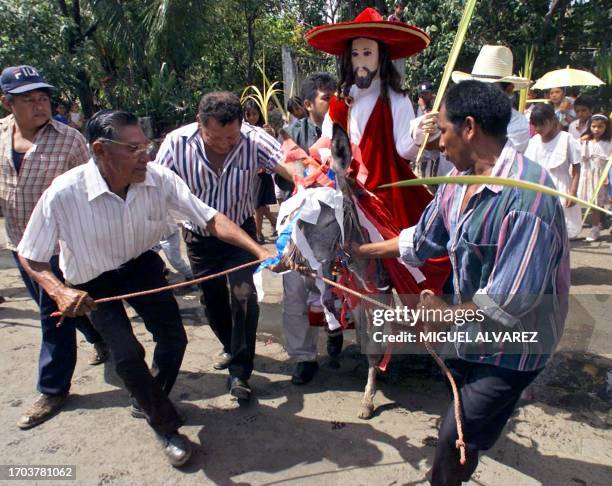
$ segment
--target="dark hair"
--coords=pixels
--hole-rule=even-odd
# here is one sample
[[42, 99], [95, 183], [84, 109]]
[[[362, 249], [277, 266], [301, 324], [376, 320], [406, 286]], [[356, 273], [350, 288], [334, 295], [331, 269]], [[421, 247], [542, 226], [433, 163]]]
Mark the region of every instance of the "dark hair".
[[600, 139], [606, 141], [610, 141], [612, 138], [612, 133], [610, 127], [610, 119], [606, 115], [601, 113], [597, 113], [591, 117], [589, 121], [587, 130], [584, 135], [588, 135], [593, 140], [593, 135], [591, 131], [591, 125], [594, 120], [600, 120], [605, 121], [606, 125], [606, 129], [602, 135]]
[[574, 102], [574, 108], [578, 106], [583, 106], [587, 108], [592, 112], [595, 106], [595, 100], [589, 96], [587, 95], [582, 95], [578, 97], [577, 97], [575, 101]]
[[292, 96], [287, 102], [287, 111], [288, 111], [293, 114], [297, 109], [302, 108], [303, 110], [303, 103], [302, 99], [298, 96]]
[[333, 76], [325, 72], [317, 72], [308, 76], [302, 81], [300, 91], [301, 98], [303, 101], [307, 100], [313, 102], [317, 94], [317, 91], [328, 91], [326, 90], [334, 91], [337, 83]]
[[551, 105], [547, 103], [536, 103], [531, 112], [530, 119], [530, 123], [535, 126], [542, 126], [546, 122], [552, 120], [556, 120], [555, 111]]
[[107, 110], [103, 110], [96, 113], [87, 123], [85, 130], [85, 137], [90, 145], [99, 138], [106, 138], [112, 140], [117, 140], [118, 130], [125, 126], [129, 126], [138, 125], [138, 118], [133, 114], [125, 111]]
[[473, 80], [467, 80], [452, 86], [447, 92], [443, 100], [448, 118], [453, 125], [455, 130], [459, 132], [467, 116], [473, 117], [484, 133], [501, 140], [505, 139], [511, 116], [511, 103], [507, 96], [496, 87], [491, 84]]
[[[381, 95], [385, 101], [389, 101], [388, 93], [389, 87], [400, 93], [405, 94], [401, 84], [401, 78], [390, 58], [387, 46], [380, 41], [376, 41], [379, 49], [379, 63], [381, 83]], [[352, 40], [348, 40], [345, 51], [341, 61], [340, 78], [338, 86], [338, 92], [347, 97], [351, 87], [354, 83], [355, 79], [352, 64]]]
[[249, 112], [256, 111], [259, 116], [258, 123], [257, 121], [256, 126], [263, 126], [264, 122], [263, 115], [259, 106], [255, 100], [251, 99], [247, 99], [243, 107], [243, 111], [245, 118]]
[[221, 91], [217, 92], [212, 92], [205, 95], [201, 98], [198, 109], [201, 125], [205, 125], [210, 118], [213, 118], [223, 126], [236, 120], [241, 122], [243, 117], [243, 110], [239, 98], [233, 93], [226, 91]]

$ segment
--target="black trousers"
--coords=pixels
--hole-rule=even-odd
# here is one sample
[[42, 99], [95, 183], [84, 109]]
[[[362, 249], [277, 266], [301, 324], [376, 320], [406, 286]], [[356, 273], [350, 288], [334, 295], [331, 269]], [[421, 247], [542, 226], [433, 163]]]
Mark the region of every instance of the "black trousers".
[[[211, 328], [223, 346], [224, 351], [232, 355], [232, 360], [228, 368], [231, 376], [246, 380], [250, 378], [253, 368], [259, 311], [253, 279], [254, 266], [240, 271], [234, 272], [225, 277], [220, 277], [200, 284], [207, 315]], [[242, 249], [224, 242], [215, 237], [204, 237], [184, 229], [184, 237], [193, 274], [196, 278], [216, 273], [255, 260], [254, 256]], [[255, 220], [251, 217], [241, 226], [251, 237], [255, 237]]]
[[[144, 324], [156, 343], [151, 371], [145, 361], [145, 350], [136, 338], [122, 302], [118, 301], [100, 304], [91, 314], [91, 321], [108, 345], [117, 373], [133, 398], [143, 410], [151, 427], [162, 434], [176, 431], [180, 425], [180, 420], [174, 407], [168, 397], [178, 375], [187, 343], [187, 339], [180, 315], [178, 305], [171, 290], [126, 300], [143, 320]], [[168, 284], [163, 274], [164, 263], [154, 251], [148, 251], [115, 270], [106, 272], [92, 280], [76, 287], [87, 292], [95, 299], [162, 287]]]
[[459, 462], [459, 451], [455, 445], [457, 436], [453, 402], [450, 404], [441, 426], [434, 461], [431, 484], [435, 486], [456, 486], [469, 479], [477, 467], [479, 450], [489, 450], [500, 436], [504, 427], [514, 410], [523, 390], [534, 380], [541, 370], [522, 372], [485, 364], [473, 363], [459, 359], [445, 361], [457, 382], [461, 401], [461, 412], [467, 460], [465, 465], [461, 466]]

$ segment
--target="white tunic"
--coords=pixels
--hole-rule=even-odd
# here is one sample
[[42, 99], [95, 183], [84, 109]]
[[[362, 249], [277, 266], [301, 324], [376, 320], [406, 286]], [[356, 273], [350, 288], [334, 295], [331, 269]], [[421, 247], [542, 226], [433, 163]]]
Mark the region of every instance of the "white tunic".
[[[414, 110], [409, 97], [390, 89], [389, 95], [393, 121], [393, 130], [395, 147], [399, 155], [405, 159], [414, 160], [418, 152], [418, 148], [410, 134], [410, 123], [415, 117]], [[380, 78], [373, 81], [368, 89], [361, 89], [353, 85], [350, 92], [353, 102], [350, 109], [349, 130], [350, 141], [358, 146], [380, 95]], [[332, 138], [332, 125], [331, 120], [327, 114], [322, 129], [322, 136]]]
[[[539, 133], [530, 140], [525, 156], [529, 159], [538, 163], [548, 170], [557, 189], [564, 193], [570, 193], [571, 183], [571, 167], [580, 164], [580, 149], [576, 140], [566, 132], [560, 131], [555, 138], [548, 142], [543, 142]], [[568, 236], [573, 239], [578, 236], [582, 228], [580, 207], [576, 204], [569, 208], [564, 207]], [[565, 204], [565, 199], [561, 198], [561, 203]]]

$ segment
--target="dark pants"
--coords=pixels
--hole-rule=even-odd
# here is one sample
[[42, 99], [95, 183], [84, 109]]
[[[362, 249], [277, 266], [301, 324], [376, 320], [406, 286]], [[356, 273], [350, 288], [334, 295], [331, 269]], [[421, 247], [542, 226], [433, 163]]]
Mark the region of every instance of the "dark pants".
[[[232, 355], [232, 360], [228, 368], [231, 376], [245, 380], [250, 378], [253, 368], [259, 311], [253, 279], [254, 266], [231, 274], [226, 277], [220, 277], [200, 284], [209, 324], [223, 346], [224, 351]], [[203, 237], [185, 229], [184, 234], [188, 255], [193, 273], [196, 278], [216, 273], [254, 260], [254, 256], [244, 250], [224, 242], [215, 237]], [[249, 218], [241, 227], [252, 237], [255, 238], [255, 224], [253, 218]], [[228, 280], [231, 293], [228, 289]]]
[[[13, 256], [24, 283], [32, 299], [38, 304], [40, 311], [42, 338], [41, 348], [39, 358], [39, 369], [37, 389], [42, 393], [52, 395], [59, 395], [68, 393], [76, 363], [77, 351], [75, 328], [79, 330], [90, 344], [102, 341], [100, 334], [95, 330], [87, 317], [72, 318], [66, 318], [60, 327], [56, 327], [59, 319], [49, 316], [58, 309], [56, 304], [40, 286], [28, 276], [14, 251]], [[50, 262], [52, 273], [64, 283], [63, 275], [59, 268], [59, 257], [56, 255], [51, 258]]]
[[[92, 323], [107, 343], [118, 375], [133, 398], [144, 411], [151, 426], [160, 434], [174, 432], [180, 425], [180, 420], [175, 409], [168, 396], [177, 378], [187, 343], [187, 339], [176, 300], [170, 290], [150, 295], [126, 299], [143, 320], [144, 324], [156, 343], [151, 371], [145, 361], [145, 350], [136, 338], [122, 302], [118, 301], [100, 304], [91, 314]], [[115, 270], [106, 272], [86, 283], [77, 285], [77, 288], [87, 291], [92, 298], [97, 299], [162, 287], [168, 284], [163, 274], [164, 263], [154, 251], [148, 251]]]
[[526, 372], [512, 370], [490, 365], [473, 363], [457, 359], [446, 362], [456, 381], [460, 394], [462, 419], [467, 461], [463, 467], [459, 462], [459, 451], [454, 444], [457, 439], [456, 423], [453, 404], [450, 405], [441, 426], [434, 461], [431, 484], [435, 486], [453, 486], [460, 485], [462, 481], [468, 481], [478, 465], [478, 454], [480, 450], [489, 450], [500, 436], [504, 427], [514, 410], [523, 390], [532, 382], [541, 370]]

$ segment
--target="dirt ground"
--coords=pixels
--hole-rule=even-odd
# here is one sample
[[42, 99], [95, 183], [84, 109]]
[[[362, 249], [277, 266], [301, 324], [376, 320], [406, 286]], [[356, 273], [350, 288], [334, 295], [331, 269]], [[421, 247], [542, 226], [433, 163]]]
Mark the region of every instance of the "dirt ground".
[[[144, 422], [130, 417], [127, 394], [122, 390], [110, 364], [94, 367], [87, 365], [88, 345], [79, 334], [80, 350], [71, 393], [63, 411], [53, 419], [29, 431], [20, 431], [14, 423], [34, 398], [40, 334], [37, 309], [28, 296], [8, 251], [0, 251], [0, 292], [7, 300], [0, 307], [0, 464], [76, 465], [76, 482], [56, 482], [60, 484], [99, 485], [217, 484], [228, 485], [254, 485], [291, 484], [421, 485], [432, 462], [439, 421], [451, 401], [444, 382], [425, 358], [395, 358], [376, 398], [377, 414], [367, 422], [356, 417], [368, 365], [351, 344], [352, 335], [348, 333], [340, 369], [331, 369], [323, 352], [320, 358], [321, 369], [311, 384], [300, 388], [290, 385], [292, 366], [283, 347], [280, 324], [282, 291], [279, 277], [264, 272], [265, 297], [263, 301], [254, 376], [251, 381], [255, 399], [244, 407], [229, 398], [226, 388], [226, 373], [212, 370], [213, 357], [220, 347], [207, 325], [196, 292], [177, 293], [190, 343], [172, 397], [188, 418], [182, 430], [195, 446], [194, 458], [180, 471], [167, 464], [153, 435]], [[605, 242], [572, 244], [572, 274], [574, 299], [562, 350], [526, 394], [498, 444], [484, 455], [470, 485], [612, 485], [612, 415], [605, 374], [612, 369], [612, 334], [609, 317], [612, 311], [612, 240]], [[138, 317], [133, 319], [135, 332], [151, 356], [152, 342]]]

